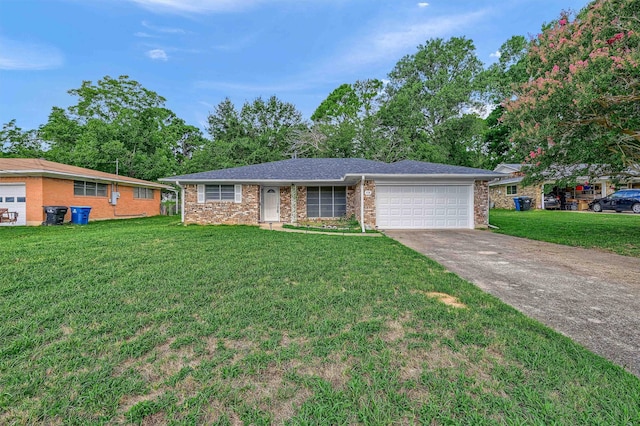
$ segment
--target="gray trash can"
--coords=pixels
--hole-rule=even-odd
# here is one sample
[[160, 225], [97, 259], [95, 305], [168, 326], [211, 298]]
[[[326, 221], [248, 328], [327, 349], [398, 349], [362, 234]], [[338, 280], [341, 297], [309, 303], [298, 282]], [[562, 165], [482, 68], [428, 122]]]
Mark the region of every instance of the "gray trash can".
[[532, 199], [531, 197], [523, 196], [524, 197], [520, 197], [520, 210], [522, 211], [526, 211], [531, 209]]
[[46, 215], [46, 218], [42, 225], [59, 225], [63, 224], [65, 216], [69, 208], [65, 206], [44, 206], [44, 210]]

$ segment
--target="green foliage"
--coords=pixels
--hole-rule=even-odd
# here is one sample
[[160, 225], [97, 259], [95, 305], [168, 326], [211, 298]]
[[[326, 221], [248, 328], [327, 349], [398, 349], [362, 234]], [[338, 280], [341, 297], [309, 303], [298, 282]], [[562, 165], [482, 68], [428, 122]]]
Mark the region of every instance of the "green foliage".
[[285, 159], [290, 157], [292, 153], [292, 146], [298, 134], [306, 129], [306, 125], [303, 121], [301, 113], [290, 103], [283, 102], [273, 95], [266, 101], [259, 97], [252, 102], [246, 102], [239, 112], [233, 103], [227, 98], [218, 104], [208, 118], [209, 125], [208, 130], [211, 137], [202, 150], [196, 153], [188, 166], [189, 170], [196, 171], [241, 166]]
[[43, 142], [39, 139], [36, 131], [32, 130], [24, 131], [16, 125], [16, 120], [14, 119], [3, 125], [0, 135], [0, 157], [29, 158], [38, 158], [43, 156], [44, 148]]
[[518, 147], [522, 159], [530, 164], [528, 175], [529, 181], [545, 180], [545, 173], [552, 168], [585, 164], [584, 168], [576, 168], [573, 174], [606, 175], [621, 175], [628, 168], [637, 168], [640, 162], [640, 74], [637, 70], [640, 65], [640, 3], [635, 0], [594, 0], [573, 19], [566, 13], [546, 27], [530, 45], [526, 61], [528, 80], [517, 87], [514, 97], [506, 100], [506, 124], [510, 127], [513, 144]]
[[116, 159], [119, 165], [119, 174], [150, 180], [174, 174], [182, 169], [184, 163], [206, 142], [198, 129], [187, 124], [164, 106], [165, 99], [124, 75], [116, 79], [106, 76], [95, 84], [85, 80], [80, 88], [70, 90], [69, 94], [78, 98], [78, 103], [65, 110], [57, 107], [53, 108], [47, 123], [40, 128], [39, 133], [42, 138], [50, 143], [50, 149], [44, 154], [50, 160], [112, 173], [116, 172]]
[[[460, 152], [477, 149], [472, 142], [477, 134], [468, 117], [464, 117], [466, 112], [482, 106], [480, 100], [482, 92], [481, 78], [483, 70], [482, 64], [475, 55], [475, 48], [472, 41], [464, 38], [454, 37], [448, 40], [433, 39], [418, 47], [418, 51], [401, 59], [389, 75], [390, 81], [387, 86], [386, 101], [380, 112], [382, 125], [390, 138], [397, 140], [404, 149], [406, 158], [454, 164], [463, 164], [468, 162], [460, 157]], [[443, 140], [442, 136], [449, 133], [450, 129], [454, 131], [452, 138]]]

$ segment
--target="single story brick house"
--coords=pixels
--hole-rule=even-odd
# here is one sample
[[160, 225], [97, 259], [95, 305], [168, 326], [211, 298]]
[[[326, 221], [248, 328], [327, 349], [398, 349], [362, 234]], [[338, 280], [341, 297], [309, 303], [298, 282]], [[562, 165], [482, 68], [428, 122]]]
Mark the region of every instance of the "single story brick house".
[[159, 181], [175, 183], [182, 189], [182, 219], [185, 224], [258, 224], [262, 222], [296, 223], [306, 219], [329, 219], [355, 216], [365, 229], [408, 229], [471, 228], [487, 226], [489, 209], [488, 182], [502, 175], [488, 170], [407, 160], [390, 164], [371, 160], [346, 158], [314, 158], [310, 159], [294, 159], [164, 178]]
[[[173, 189], [168, 185], [62, 164], [41, 159], [11, 158], [0, 158], [0, 208], [5, 208], [17, 214], [17, 221], [9, 225], [40, 225], [46, 218], [44, 206], [76, 206], [91, 207], [90, 220], [94, 220], [151, 216], [160, 214], [161, 189]], [[71, 208], [65, 216], [65, 221], [71, 220]]]
[[[489, 191], [491, 207], [503, 209], [516, 209], [512, 198], [526, 196], [532, 198], [532, 208], [544, 209], [543, 196], [543, 188], [547, 186], [546, 192], [551, 192], [550, 187], [555, 187], [555, 180], [552, 176], [565, 176], [557, 171], [550, 173], [550, 179], [542, 184], [525, 185], [521, 184], [525, 177], [522, 164], [512, 164], [504, 163], [498, 165], [493, 171], [505, 174], [504, 177], [489, 182]], [[610, 176], [602, 176], [592, 179], [585, 176], [576, 178], [576, 186], [564, 187], [557, 189], [565, 193], [565, 198], [569, 204], [573, 206], [573, 209], [584, 210], [588, 209], [588, 203], [597, 198], [602, 198], [620, 189], [640, 188], [640, 176], [633, 176], [630, 170], [629, 176], [621, 183], [615, 184]], [[582, 164], [575, 167], [583, 167]], [[572, 168], [568, 168], [569, 173]]]

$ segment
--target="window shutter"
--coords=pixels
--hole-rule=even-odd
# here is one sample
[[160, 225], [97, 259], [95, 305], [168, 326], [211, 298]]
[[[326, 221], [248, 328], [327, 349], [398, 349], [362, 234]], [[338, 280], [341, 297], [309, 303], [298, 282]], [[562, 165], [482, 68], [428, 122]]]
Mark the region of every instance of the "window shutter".
[[197, 202], [200, 203], [204, 203], [205, 201], [205, 185], [201, 184], [198, 184], [197, 187]]
[[240, 184], [236, 184], [235, 186], [234, 184], [235, 196], [235, 203], [241, 203], [242, 201], [242, 185]]

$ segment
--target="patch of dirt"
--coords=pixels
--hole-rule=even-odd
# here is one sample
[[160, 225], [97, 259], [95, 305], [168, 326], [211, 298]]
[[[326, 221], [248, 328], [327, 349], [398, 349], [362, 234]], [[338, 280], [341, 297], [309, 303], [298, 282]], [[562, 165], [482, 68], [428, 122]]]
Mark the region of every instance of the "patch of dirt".
[[445, 293], [437, 292], [428, 292], [416, 290], [412, 293], [418, 293], [423, 294], [428, 297], [437, 299], [441, 302], [449, 306], [457, 308], [467, 308], [467, 305], [463, 304], [455, 297]]
[[408, 327], [406, 324], [412, 320], [412, 312], [404, 312], [398, 319], [388, 320], [385, 323], [386, 332], [381, 335], [382, 340], [388, 343], [399, 341], [405, 338], [406, 332], [416, 332], [413, 328]]
[[64, 336], [67, 336], [72, 334], [73, 333], [73, 329], [70, 327], [64, 325], [60, 327], [62, 331]]
[[166, 416], [164, 412], [160, 411], [144, 418], [141, 423], [144, 426], [148, 426], [163, 425], [167, 424], [167, 421]]

